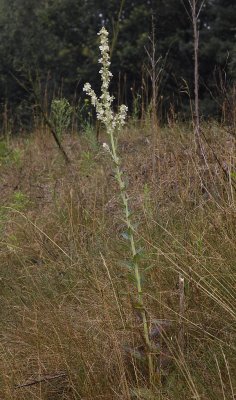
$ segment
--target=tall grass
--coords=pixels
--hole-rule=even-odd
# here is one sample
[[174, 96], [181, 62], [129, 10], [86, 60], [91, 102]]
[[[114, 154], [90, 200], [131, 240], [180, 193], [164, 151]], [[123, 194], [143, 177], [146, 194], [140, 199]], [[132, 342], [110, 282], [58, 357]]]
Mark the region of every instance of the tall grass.
[[[134, 282], [124, 263], [129, 250], [128, 242], [122, 235], [125, 229], [114, 174], [102, 147], [97, 150], [82, 138], [79, 153], [77, 137], [66, 137], [64, 143], [72, 161], [73, 168], [66, 169], [52, 142], [42, 143], [42, 137], [36, 133], [26, 147], [25, 139], [11, 144], [21, 153], [21, 170], [17, 165], [1, 164], [2, 188], [1, 204], [4, 217], [2, 221], [1, 262], [1, 367], [0, 387], [1, 399], [88, 399], [101, 398], [105, 399], [132, 398], [142, 399], [163, 398], [233, 399], [235, 390], [235, 202], [233, 189], [216, 162], [209, 147], [207, 153], [209, 170], [195, 159], [191, 128], [176, 126], [160, 130], [157, 155], [158, 166], [157, 181], [153, 182], [150, 144], [144, 140], [142, 129], [127, 127], [120, 135], [119, 147], [123, 155], [123, 167], [129, 181], [129, 200], [140, 225], [134, 227], [137, 244], [144, 249], [140, 264], [143, 274], [144, 297], [148, 319], [151, 323], [149, 334], [154, 345], [153, 354], [160, 379], [160, 385], [150, 388], [139, 313], [133, 304]], [[235, 170], [235, 161], [232, 151], [232, 141], [216, 123], [204, 127], [204, 132], [220, 159]], [[179, 348], [179, 295], [178, 278], [180, 272], [185, 278], [185, 309], [181, 317], [184, 325], [184, 349]], [[15, 202], [14, 189], [17, 184], [27, 201], [18, 208], [14, 207]], [[84, 166], [83, 152], [93, 154], [92, 161]]]

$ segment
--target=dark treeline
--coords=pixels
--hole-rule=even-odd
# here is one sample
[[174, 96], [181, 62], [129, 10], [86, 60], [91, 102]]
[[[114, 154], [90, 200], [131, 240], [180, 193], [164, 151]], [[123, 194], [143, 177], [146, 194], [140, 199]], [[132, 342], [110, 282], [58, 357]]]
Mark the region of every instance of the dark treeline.
[[[188, 15], [189, 9], [188, 0], [122, 0], [0, 0], [0, 99], [2, 120], [7, 115], [11, 117], [13, 125], [19, 125], [27, 122], [35, 100], [30, 89], [32, 84], [43, 99], [47, 98], [46, 108], [53, 96], [64, 96], [76, 104], [83, 101], [82, 89], [84, 82], [88, 81], [99, 90], [99, 69], [97, 61], [99, 56], [97, 32], [103, 24], [109, 29], [112, 49], [112, 71], [114, 76], [112, 90], [120, 100], [138, 109], [142, 101], [146, 108], [151, 97], [150, 80], [146, 69], [151, 67], [147, 52], [152, 51], [150, 38], [154, 27], [156, 51], [157, 68], [160, 73], [159, 92], [159, 111], [163, 121], [170, 109], [185, 116], [189, 111], [190, 97], [193, 97], [193, 43], [191, 22]], [[219, 116], [224, 98], [224, 89], [231, 90], [235, 76], [236, 54], [236, 0], [205, 0], [199, 19], [200, 43], [199, 55], [200, 63], [200, 86], [201, 116]], [[19, 81], [26, 86], [29, 92], [19, 85]]]

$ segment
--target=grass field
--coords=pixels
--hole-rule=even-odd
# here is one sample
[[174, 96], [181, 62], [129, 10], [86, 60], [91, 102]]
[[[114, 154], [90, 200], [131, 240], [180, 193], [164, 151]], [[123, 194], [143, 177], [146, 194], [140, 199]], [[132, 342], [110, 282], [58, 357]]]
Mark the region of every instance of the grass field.
[[128, 263], [130, 251], [124, 229], [122, 209], [110, 157], [101, 145], [106, 138], [102, 132], [98, 145], [91, 128], [90, 134], [63, 136], [63, 144], [72, 162], [67, 166], [45, 128], [27, 137], [0, 142], [0, 211], [1, 315], [0, 400], [73, 400], [112, 399], [215, 400], [236, 400], [236, 315], [235, 311], [236, 255], [235, 193], [236, 173], [235, 140], [224, 127], [212, 122], [203, 126], [205, 159], [196, 155], [191, 126], [172, 124], [157, 130], [155, 149], [152, 141], [153, 135], [149, 124], [131, 121], [120, 135], [118, 148], [128, 189], [135, 230], [135, 239], [139, 246], [144, 302], [148, 318], [155, 370], [155, 384], [150, 384], [147, 371], [147, 363], [139, 310], [135, 302], [136, 293]]

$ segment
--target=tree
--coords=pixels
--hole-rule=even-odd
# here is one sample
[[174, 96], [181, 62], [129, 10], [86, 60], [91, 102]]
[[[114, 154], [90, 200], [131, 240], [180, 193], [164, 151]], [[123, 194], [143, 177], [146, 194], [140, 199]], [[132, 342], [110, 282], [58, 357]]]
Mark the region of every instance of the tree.
[[[180, 92], [183, 79], [188, 83], [190, 91], [193, 92], [192, 66], [193, 68], [192, 33], [188, 18], [180, 1], [172, 0], [90, 0], [47, 0], [42, 1], [32, 0], [0, 0], [0, 102], [4, 103], [6, 99], [15, 110], [14, 115], [18, 115], [19, 109], [25, 110], [24, 101], [32, 101], [13, 80], [11, 73], [20, 78], [27, 74], [29, 69], [38, 79], [42, 92], [46, 86], [50, 98], [58, 92], [69, 98], [75, 95], [81, 97], [83, 83], [88, 80], [98, 89], [99, 76], [97, 62], [98, 56], [96, 31], [104, 24], [111, 34], [111, 41], [115, 44], [112, 55], [113, 92], [118, 91], [118, 75], [125, 80], [126, 100], [130, 107], [133, 97], [130, 87], [142, 88], [142, 68], [147, 58], [145, 51], [151, 30], [152, 14], [156, 18], [155, 37], [158, 56], [167, 57], [162, 88], [164, 110], [168, 110], [171, 104], [179, 111], [189, 110], [189, 99]], [[200, 110], [201, 115], [213, 114], [217, 109], [213, 100], [215, 87], [214, 78], [212, 72], [216, 66], [225, 69], [229, 79], [235, 79], [235, 65], [236, 61], [235, 44], [234, 12], [236, 6], [234, 0], [206, 0], [198, 22], [201, 39], [199, 50], [200, 63], [199, 68], [199, 97], [203, 106]]]

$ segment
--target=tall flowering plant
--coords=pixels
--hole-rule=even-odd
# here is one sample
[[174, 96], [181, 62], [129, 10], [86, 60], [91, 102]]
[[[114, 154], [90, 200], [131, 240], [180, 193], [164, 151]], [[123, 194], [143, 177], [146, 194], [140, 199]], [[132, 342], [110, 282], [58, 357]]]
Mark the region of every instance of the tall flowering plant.
[[117, 153], [117, 143], [115, 139], [115, 135], [125, 125], [125, 121], [128, 109], [124, 104], [120, 106], [116, 115], [112, 109], [112, 103], [115, 98], [109, 94], [109, 87], [112, 74], [110, 71], [110, 60], [108, 38], [108, 33], [104, 26], [99, 32], [101, 45], [99, 47], [101, 54], [99, 62], [102, 66], [100, 71], [102, 83], [101, 88], [101, 94], [99, 99], [89, 83], [86, 83], [83, 90], [91, 97], [91, 104], [95, 107], [98, 119], [104, 124], [110, 140], [110, 144], [104, 143], [103, 145], [104, 149], [108, 151], [114, 163], [116, 172], [115, 176], [118, 184], [123, 205], [125, 221], [127, 228], [127, 234], [130, 244], [132, 259], [132, 263], [131, 264], [135, 279], [137, 291], [138, 300], [137, 304], [141, 314], [143, 330], [147, 350], [150, 378], [153, 374], [153, 366], [151, 352], [151, 345], [149, 335], [148, 325], [146, 313], [144, 305], [140, 270], [138, 262], [138, 254], [134, 238], [134, 227], [131, 220], [131, 213], [129, 209], [127, 190], [120, 165], [120, 159]]

